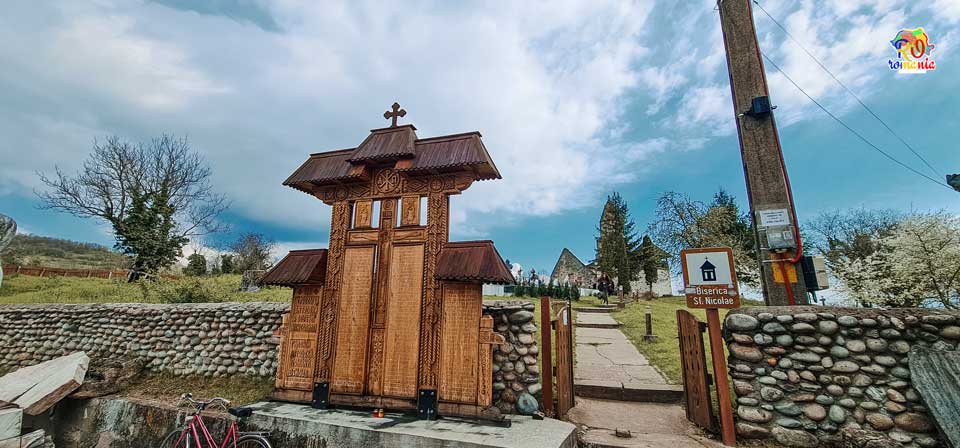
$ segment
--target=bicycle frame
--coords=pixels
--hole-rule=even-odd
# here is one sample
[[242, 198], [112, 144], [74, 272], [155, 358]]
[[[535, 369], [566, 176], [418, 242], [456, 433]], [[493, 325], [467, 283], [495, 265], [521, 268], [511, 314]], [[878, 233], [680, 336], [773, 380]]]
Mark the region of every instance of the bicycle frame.
[[[191, 415], [187, 425], [183, 430], [174, 447], [180, 447], [182, 443], [190, 433], [199, 445], [201, 440], [210, 448], [228, 448], [227, 444], [232, 440], [232, 447], [235, 448], [239, 437], [239, 433], [237, 427], [237, 423], [235, 420], [231, 421], [227, 434], [221, 445], [218, 445], [204, 423], [199, 412]], [[197, 448], [203, 448], [199, 446]]]

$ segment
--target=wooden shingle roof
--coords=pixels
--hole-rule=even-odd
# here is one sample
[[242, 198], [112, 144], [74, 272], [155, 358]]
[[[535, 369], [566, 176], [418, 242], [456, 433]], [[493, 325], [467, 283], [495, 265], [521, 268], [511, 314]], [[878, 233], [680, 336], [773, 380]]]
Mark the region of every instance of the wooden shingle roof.
[[462, 281], [488, 283], [514, 284], [515, 280], [492, 242], [488, 240], [480, 241], [454, 242], [447, 242], [438, 257], [435, 278], [441, 280]]
[[473, 132], [421, 139], [417, 138], [412, 124], [372, 130], [370, 135], [358, 147], [312, 154], [283, 184], [309, 193], [313, 188], [365, 180], [365, 165], [383, 166], [398, 161], [395, 169], [412, 176], [442, 172], [472, 172], [475, 180], [501, 179], [501, 175], [484, 146], [479, 132]]
[[327, 255], [327, 249], [291, 250], [282, 260], [265, 274], [261, 281], [264, 285], [287, 286], [310, 284], [323, 284], [325, 279]]

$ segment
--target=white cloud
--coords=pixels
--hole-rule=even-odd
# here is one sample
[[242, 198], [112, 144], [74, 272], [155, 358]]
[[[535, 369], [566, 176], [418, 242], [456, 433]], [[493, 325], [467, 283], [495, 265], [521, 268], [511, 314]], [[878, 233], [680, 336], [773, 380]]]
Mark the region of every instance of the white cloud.
[[[62, 114], [63, 125], [82, 130], [74, 140], [45, 131], [37, 142], [17, 141], [33, 150], [52, 145], [47, 160], [17, 167], [0, 181], [0, 189], [14, 182], [31, 183], [33, 170], [51, 171], [53, 163], [75, 168], [85, 155], [92, 137], [114, 132], [138, 140], [164, 132], [186, 133], [214, 167], [216, 187], [234, 199], [234, 211], [258, 220], [304, 228], [324, 228], [330, 211], [316, 200], [278, 185], [309, 153], [358, 145], [370, 128], [382, 126], [380, 114], [393, 100], [400, 100], [422, 137], [479, 129], [506, 180], [473, 186], [485, 198], [465, 204], [464, 213], [501, 211], [542, 216], [571, 208], [592, 198], [609, 183], [630, 179], [630, 167], [614, 160], [623, 143], [610, 129], [623, 126], [624, 94], [638, 85], [637, 60], [646, 52], [641, 34], [653, 2], [610, 2], [573, 1], [498, 5], [424, 7], [376, 2], [319, 3], [279, 2], [269, 7], [281, 31], [273, 34], [232, 18], [131, 2], [80, 6], [68, 4], [42, 11], [21, 10], [0, 20], [10, 35], [21, 35], [21, 48], [0, 48], [0, 57], [9, 58], [53, 96], [58, 92], [69, 97]], [[17, 116], [23, 113], [0, 106], [2, 116]]]
[[[0, 196], [37, 187], [34, 170], [51, 171], [54, 164], [74, 170], [86, 156], [93, 138], [114, 133], [139, 141], [165, 132], [186, 134], [213, 166], [215, 186], [234, 200], [233, 212], [244, 218], [286, 228], [324, 232], [330, 209], [313, 198], [279, 185], [310, 153], [358, 145], [370, 129], [384, 125], [380, 115], [395, 100], [403, 105], [421, 137], [479, 129], [505, 179], [478, 183], [454, 201], [454, 233], [476, 238], [495, 225], [506, 225], [527, 216], [545, 216], [594, 203], [607, 188], [636, 180], [637, 173], [667, 151], [696, 150], [718, 136], [730, 136], [735, 130], [718, 17], [712, 0], [654, 5], [653, 0], [520, 2], [489, 4], [277, 1], [262, 8], [274, 31], [215, 12], [201, 14], [133, 0], [110, 2], [12, 5], [0, 19], [0, 59], [9, 67], [0, 73], [0, 133], [6, 140], [1, 149]], [[842, 42], [803, 40], [845, 82], [866, 97], [884, 72], [880, 62], [891, 33], [903, 19], [902, 1], [878, 6], [868, 2], [823, 7], [823, 2], [770, 1], [763, 4], [797, 36], [815, 36], [818, 30], [839, 28]], [[812, 62], [756, 12], [763, 47], [810, 92], [842, 106], [847, 105], [826, 73], [810, 69]], [[783, 126], [803, 118], [810, 105], [784, 79], [768, 70], [773, 97]], [[945, 6], [945, 21], [954, 11]]]
[[706, 135], [713, 136], [724, 136], [732, 134], [735, 130], [735, 126], [733, 110], [729, 87], [715, 84], [713, 85], [701, 86], [688, 89], [679, 102], [675, 115], [666, 120], [665, 124], [688, 130], [700, 130], [698, 134], [705, 134], [702, 130], [706, 130]]

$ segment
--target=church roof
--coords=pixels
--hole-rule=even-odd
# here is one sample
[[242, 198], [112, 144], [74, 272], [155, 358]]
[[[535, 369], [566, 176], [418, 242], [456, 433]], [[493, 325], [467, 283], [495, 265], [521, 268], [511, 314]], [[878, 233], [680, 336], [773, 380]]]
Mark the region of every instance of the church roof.
[[705, 261], [700, 267], [700, 269], [705, 270], [715, 269], [715, 266], [707, 259], [705, 259]]
[[489, 283], [512, 284], [516, 282], [491, 240], [485, 240], [481, 241], [451, 242], [446, 243], [438, 257], [435, 278], [439, 280], [466, 281]]
[[323, 284], [325, 279], [327, 254], [327, 249], [291, 250], [282, 260], [265, 274], [261, 281], [263, 285], [292, 286], [306, 284]]
[[313, 188], [368, 179], [369, 172], [364, 165], [388, 165], [395, 162], [394, 168], [409, 175], [428, 174], [447, 172], [472, 172], [476, 180], [500, 179], [501, 175], [483, 144], [479, 131], [421, 139], [416, 137], [414, 125], [404, 125], [372, 130], [370, 134], [358, 147], [312, 154], [283, 184], [310, 193]]

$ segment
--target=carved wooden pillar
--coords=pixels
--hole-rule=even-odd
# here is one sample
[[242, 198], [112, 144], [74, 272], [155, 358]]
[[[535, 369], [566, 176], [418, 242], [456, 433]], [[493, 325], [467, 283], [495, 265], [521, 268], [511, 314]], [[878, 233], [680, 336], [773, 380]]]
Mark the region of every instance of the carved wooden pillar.
[[349, 230], [351, 214], [350, 204], [346, 201], [338, 201], [333, 204], [328, 253], [326, 278], [323, 294], [322, 313], [318, 338], [318, 365], [316, 377], [316, 382], [329, 382], [332, 375], [336, 338], [337, 311], [339, 307], [339, 300], [346, 234]]
[[420, 340], [419, 385], [420, 389], [436, 389], [438, 385], [437, 373], [439, 368], [440, 348], [441, 283], [435, 279], [436, 261], [448, 238], [449, 210], [449, 196], [441, 192], [433, 192], [428, 195], [428, 209], [426, 231], [426, 242], [424, 258], [424, 285]]
[[384, 392], [382, 388], [385, 340], [386, 313], [390, 273], [389, 268], [391, 257], [393, 230], [395, 226], [397, 203], [397, 199], [386, 199], [381, 201], [379, 228], [377, 270], [377, 283], [374, 295], [374, 304], [371, 311], [371, 328], [369, 346], [369, 364], [367, 382], [367, 393], [371, 395], [380, 395]]

